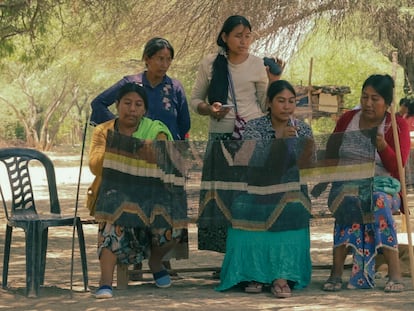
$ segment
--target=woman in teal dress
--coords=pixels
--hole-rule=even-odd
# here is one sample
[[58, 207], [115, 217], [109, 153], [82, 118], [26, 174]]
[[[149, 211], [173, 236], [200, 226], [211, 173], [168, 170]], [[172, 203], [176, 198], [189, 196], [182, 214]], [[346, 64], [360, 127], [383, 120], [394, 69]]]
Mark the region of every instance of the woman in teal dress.
[[[305, 288], [311, 280], [310, 235], [309, 228], [310, 204], [306, 187], [300, 185], [298, 168], [303, 164], [303, 159], [311, 160], [313, 153], [313, 137], [311, 129], [305, 122], [292, 118], [296, 105], [296, 93], [291, 84], [283, 79], [270, 84], [267, 93], [269, 114], [248, 122], [242, 139], [255, 143], [254, 153], [251, 157], [247, 174], [248, 183], [252, 186], [260, 186], [273, 185], [274, 189], [284, 189], [265, 194], [245, 193], [236, 198], [232, 205], [233, 219], [242, 213], [245, 217], [261, 217], [257, 214], [268, 214], [267, 223], [271, 223], [267, 230], [253, 230], [237, 229], [234, 225], [227, 231], [226, 253], [222, 266], [220, 277], [221, 281], [217, 290], [222, 291], [244, 282], [248, 282], [245, 292], [260, 292], [264, 284], [270, 284], [271, 292], [278, 298], [286, 298], [291, 296], [291, 289]], [[246, 221], [255, 221], [252, 218]]]

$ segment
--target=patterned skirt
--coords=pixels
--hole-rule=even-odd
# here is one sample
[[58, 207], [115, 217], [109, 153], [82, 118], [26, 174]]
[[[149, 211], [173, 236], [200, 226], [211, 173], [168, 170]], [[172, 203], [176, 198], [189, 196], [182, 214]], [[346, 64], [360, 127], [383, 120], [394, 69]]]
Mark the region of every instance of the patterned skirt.
[[359, 288], [372, 288], [376, 285], [374, 281], [375, 275], [375, 256], [381, 252], [381, 248], [385, 247], [398, 252], [398, 243], [397, 238], [396, 225], [392, 214], [399, 209], [401, 202], [399, 195], [392, 196], [382, 192], [373, 192], [374, 216], [376, 222], [365, 224], [354, 223], [351, 225], [343, 225], [335, 224], [334, 231], [334, 247], [345, 245], [351, 248], [353, 256], [353, 264], [351, 276], [349, 282], [350, 287]]
[[173, 240], [177, 240], [182, 247], [176, 247], [182, 251], [180, 252], [175, 252], [174, 257], [177, 259], [183, 259], [188, 258], [188, 233], [187, 229], [159, 229], [139, 228], [124, 227], [106, 222], [99, 223], [98, 240], [98, 256], [100, 257], [103, 248], [107, 248], [113, 252], [117, 257], [117, 262], [124, 264], [136, 264], [149, 257], [151, 247], [156, 246], [161, 246]]

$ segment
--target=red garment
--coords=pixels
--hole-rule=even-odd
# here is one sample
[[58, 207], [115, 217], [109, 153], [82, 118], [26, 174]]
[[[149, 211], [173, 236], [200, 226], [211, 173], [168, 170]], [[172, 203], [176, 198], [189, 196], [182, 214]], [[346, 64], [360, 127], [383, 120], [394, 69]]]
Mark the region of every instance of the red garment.
[[[388, 130], [384, 133], [385, 139], [388, 145], [385, 149], [380, 152], [378, 152], [382, 162], [386, 170], [390, 172], [391, 176], [399, 180], [398, 166], [396, 157], [394, 140], [393, 135], [393, 131], [391, 125], [391, 115], [387, 111], [386, 116], [386, 121], [385, 128]], [[410, 153], [410, 140], [408, 124], [402, 117], [397, 115], [396, 117], [396, 121], [398, 129], [401, 155], [403, 166], [406, 163]], [[360, 109], [356, 110], [352, 110], [345, 113], [341, 117], [337, 122], [334, 132], [344, 132], [352, 119], [356, 113], [360, 111]]]
[[408, 125], [409, 130], [410, 132], [414, 132], [414, 116], [408, 116], [410, 117], [406, 117], [404, 118]]

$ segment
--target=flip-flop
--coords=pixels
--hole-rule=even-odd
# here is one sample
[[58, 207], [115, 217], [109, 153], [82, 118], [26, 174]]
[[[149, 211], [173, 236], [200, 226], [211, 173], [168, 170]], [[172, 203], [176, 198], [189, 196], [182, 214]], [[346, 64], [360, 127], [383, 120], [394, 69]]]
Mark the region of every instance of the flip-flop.
[[396, 293], [403, 292], [405, 288], [405, 286], [401, 281], [397, 281], [389, 280], [386, 284], [384, 290], [384, 292], [389, 293]]
[[262, 291], [263, 285], [262, 283], [254, 282], [255, 281], [251, 282], [245, 287], [245, 292], [248, 293], [261, 293]]
[[291, 290], [288, 284], [286, 283], [282, 285], [281, 285], [276, 282], [274, 282], [272, 288], [271, 286], [271, 291], [274, 296], [278, 298], [287, 298], [291, 297]]
[[323, 283], [322, 290], [332, 292], [336, 292], [341, 290], [342, 288], [342, 280], [340, 277], [336, 277], [330, 276], [324, 284]]

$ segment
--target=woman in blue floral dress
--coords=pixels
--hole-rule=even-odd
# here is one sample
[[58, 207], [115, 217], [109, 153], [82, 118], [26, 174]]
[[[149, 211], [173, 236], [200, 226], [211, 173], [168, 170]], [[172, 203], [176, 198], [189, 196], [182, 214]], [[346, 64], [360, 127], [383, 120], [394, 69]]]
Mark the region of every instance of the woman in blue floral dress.
[[[404, 290], [399, 265], [397, 233], [393, 214], [400, 208], [401, 202], [399, 194], [400, 188], [398, 168], [390, 114], [387, 110], [392, 103], [394, 83], [390, 75], [372, 75], [363, 83], [361, 99], [361, 108], [347, 112], [338, 120], [334, 133], [328, 143], [326, 152], [328, 159], [337, 159], [341, 161], [358, 161], [365, 158], [374, 163], [374, 177], [356, 182], [333, 182], [327, 203], [335, 215], [333, 262], [332, 273], [321, 289], [328, 291], [339, 291], [342, 287], [342, 277], [345, 259], [349, 252], [353, 254], [353, 267], [347, 288], [373, 288], [375, 275], [375, 257], [378, 253], [382, 253], [388, 265], [388, 281], [385, 287], [385, 292], [399, 292]], [[404, 164], [409, 156], [410, 142], [407, 123], [400, 117], [396, 116], [402, 160]], [[356, 191], [353, 195], [349, 193], [350, 186]], [[361, 216], [360, 210], [364, 211], [369, 217]]]

